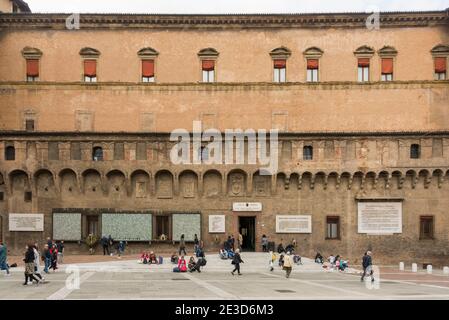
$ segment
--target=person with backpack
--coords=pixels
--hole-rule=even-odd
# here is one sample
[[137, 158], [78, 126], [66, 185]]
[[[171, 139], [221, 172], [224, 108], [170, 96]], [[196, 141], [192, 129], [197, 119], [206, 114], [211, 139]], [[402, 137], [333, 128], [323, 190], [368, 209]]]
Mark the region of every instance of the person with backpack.
[[372, 259], [371, 255], [372, 255], [371, 251], [367, 251], [363, 257], [362, 260], [363, 273], [362, 274], [361, 280], [363, 283], [366, 274], [369, 274], [367, 275], [371, 276], [371, 282], [374, 282], [374, 278], [372, 266]]
[[184, 255], [188, 255], [187, 254], [185, 247], [185, 238], [184, 234], [182, 234], [180, 240], [179, 251], [179, 255], [181, 255], [182, 251]]
[[231, 273], [233, 276], [235, 271], [239, 272], [238, 273], [238, 275], [242, 275], [240, 271], [240, 263], [244, 263], [244, 262], [241, 258], [240, 254], [240, 250], [238, 248], [235, 252], [233, 259], [231, 263], [234, 265], [234, 269]]
[[283, 268], [286, 272], [286, 278], [289, 278], [290, 275], [292, 270], [293, 264], [293, 262], [291, 256], [291, 252], [289, 251], [284, 258], [283, 264]]
[[0, 270], [5, 270], [6, 272], [5, 276], [10, 276], [9, 266], [7, 262], [7, 249], [6, 245], [2, 242], [0, 242]]

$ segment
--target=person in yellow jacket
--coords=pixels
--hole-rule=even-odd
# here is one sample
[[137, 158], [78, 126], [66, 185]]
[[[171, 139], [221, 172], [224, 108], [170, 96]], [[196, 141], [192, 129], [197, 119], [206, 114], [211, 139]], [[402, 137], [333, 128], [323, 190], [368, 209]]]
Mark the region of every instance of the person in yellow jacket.
[[284, 256], [284, 261], [283, 268], [286, 272], [286, 278], [289, 278], [290, 275], [292, 270], [293, 264], [293, 262], [290, 251], [289, 253], [288, 251], [285, 257]]

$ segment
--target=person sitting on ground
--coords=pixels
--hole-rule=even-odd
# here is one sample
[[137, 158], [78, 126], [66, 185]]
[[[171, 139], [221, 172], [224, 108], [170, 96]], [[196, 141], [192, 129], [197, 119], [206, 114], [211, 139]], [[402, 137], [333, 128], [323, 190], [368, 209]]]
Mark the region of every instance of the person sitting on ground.
[[227, 251], [225, 249], [220, 249], [219, 256], [219, 257], [224, 260], [228, 259]]
[[149, 257], [149, 264], [158, 264], [158, 260], [157, 257], [153, 251], [151, 251]]
[[284, 254], [280, 254], [279, 261], [279, 266], [282, 268], [284, 264]]
[[181, 257], [178, 262], [178, 267], [177, 267], [179, 271], [177, 272], [187, 272], [187, 267], [186, 262], [184, 256], [181, 256]]
[[235, 255], [235, 253], [232, 249], [231, 247], [231, 249], [227, 251], [227, 255], [228, 259], [233, 259]]
[[294, 255], [293, 258], [293, 262], [296, 264], [301, 265], [303, 264], [301, 258], [301, 256], [299, 255]]
[[335, 262], [335, 255], [334, 257], [332, 253], [328, 258], [328, 262], [332, 265], [330, 266], [333, 266]]
[[318, 252], [315, 257], [315, 263], [322, 264], [323, 264], [324, 260], [321, 254]]
[[194, 257], [192, 256], [191, 256], [188, 263], [188, 268], [189, 272], [191, 272], [195, 271], [196, 262]]
[[280, 254], [284, 252], [285, 252], [285, 250], [283, 246], [282, 241], [281, 242], [278, 246], [277, 248], [277, 252]]
[[176, 264], [178, 263], [179, 257], [176, 252], [174, 252], [171, 257], [171, 262], [172, 264]]
[[149, 260], [149, 256], [147, 252], [142, 252], [142, 254], [140, 258], [140, 263], [147, 264]]
[[348, 264], [350, 262], [346, 260], [342, 260], [340, 256], [339, 261], [339, 269], [340, 271], [344, 271], [348, 268]]

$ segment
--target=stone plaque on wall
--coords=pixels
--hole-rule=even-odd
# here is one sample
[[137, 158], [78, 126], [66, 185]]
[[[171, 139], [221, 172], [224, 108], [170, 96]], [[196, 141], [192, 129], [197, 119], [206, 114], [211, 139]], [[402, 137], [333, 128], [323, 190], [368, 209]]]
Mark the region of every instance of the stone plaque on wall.
[[210, 215], [209, 218], [209, 233], [225, 233], [225, 215]]
[[276, 233], [312, 233], [312, 219], [311, 215], [276, 215]]
[[152, 214], [117, 213], [116, 214], [102, 213], [102, 235], [108, 236], [111, 235], [114, 240], [137, 241], [148, 241], [152, 239]]
[[402, 233], [402, 202], [377, 202], [375, 201], [371, 202], [358, 202], [358, 233], [377, 234], [387, 234]]
[[26, 214], [19, 213], [21, 214], [9, 213], [9, 231], [44, 231], [44, 214]]
[[53, 240], [76, 241], [81, 240], [81, 213], [53, 213]]
[[200, 214], [173, 214], [172, 217], [173, 230], [172, 232], [173, 240], [178, 241], [180, 240], [182, 234], [184, 234], [185, 241], [194, 241], [194, 235], [197, 234], [199, 240], [201, 237], [201, 218]]

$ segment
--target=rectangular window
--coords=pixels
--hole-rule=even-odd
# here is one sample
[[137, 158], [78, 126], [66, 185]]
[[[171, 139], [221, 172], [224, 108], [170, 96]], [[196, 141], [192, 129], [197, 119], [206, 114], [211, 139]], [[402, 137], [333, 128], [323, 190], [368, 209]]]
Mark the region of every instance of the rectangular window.
[[154, 60], [142, 60], [142, 82], [148, 83], [153, 82], [155, 81], [154, 74]]
[[284, 59], [277, 59], [275, 60], [274, 61], [274, 77], [273, 81], [279, 83], [287, 82], [286, 81], [286, 60]]
[[147, 147], [145, 142], [138, 142], [136, 148], [136, 160], [147, 160]]
[[51, 160], [59, 160], [59, 144], [56, 142], [49, 142], [48, 147], [48, 159]]
[[369, 80], [369, 74], [370, 60], [367, 58], [361, 58], [359, 59], [358, 60], [358, 81], [361, 82], [368, 82]]
[[215, 61], [213, 60], [202, 60], [202, 81], [207, 83], [211, 83], [215, 81]]
[[421, 216], [420, 219], [420, 240], [427, 240], [434, 239], [434, 217], [432, 216]]
[[37, 59], [27, 59], [26, 61], [26, 65], [27, 81], [30, 82], [37, 81], [39, 77], [39, 60]]
[[114, 144], [114, 160], [124, 160], [124, 143], [120, 142], [118, 142]]
[[447, 58], [445, 57], [436, 57], [434, 58], [435, 70], [435, 80], [444, 80], [446, 79], [447, 63]]
[[319, 63], [318, 59], [308, 59], [307, 62], [307, 82], [319, 82], [318, 77]]
[[86, 217], [86, 227], [87, 235], [91, 234], [95, 235], [99, 235], [98, 224], [98, 216], [92, 216], [90, 215]]
[[81, 160], [81, 150], [80, 143], [78, 142], [72, 142], [71, 145], [71, 160]]
[[35, 129], [35, 125], [34, 121], [35, 120], [29, 119], [25, 121], [25, 127], [26, 131], [34, 131]]
[[311, 146], [304, 146], [303, 151], [303, 160], [313, 160], [313, 147]]
[[96, 82], [97, 80], [97, 71], [96, 69], [97, 65], [97, 61], [95, 60], [84, 60], [84, 81], [87, 82]]
[[326, 239], [340, 239], [340, 218], [337, 216], [328, 216], [326, 219]]
[[25, 191], [24, 197], [24, 201], [27, 202], [31, 202], [32, 200], [32, 192], [28, 191], [26, 193]]
[[393, 58], [382, 58], [381, 63], [381, 70], [382, 74], [381, 77], [381, 81], [392, 81], [393, 79]]

